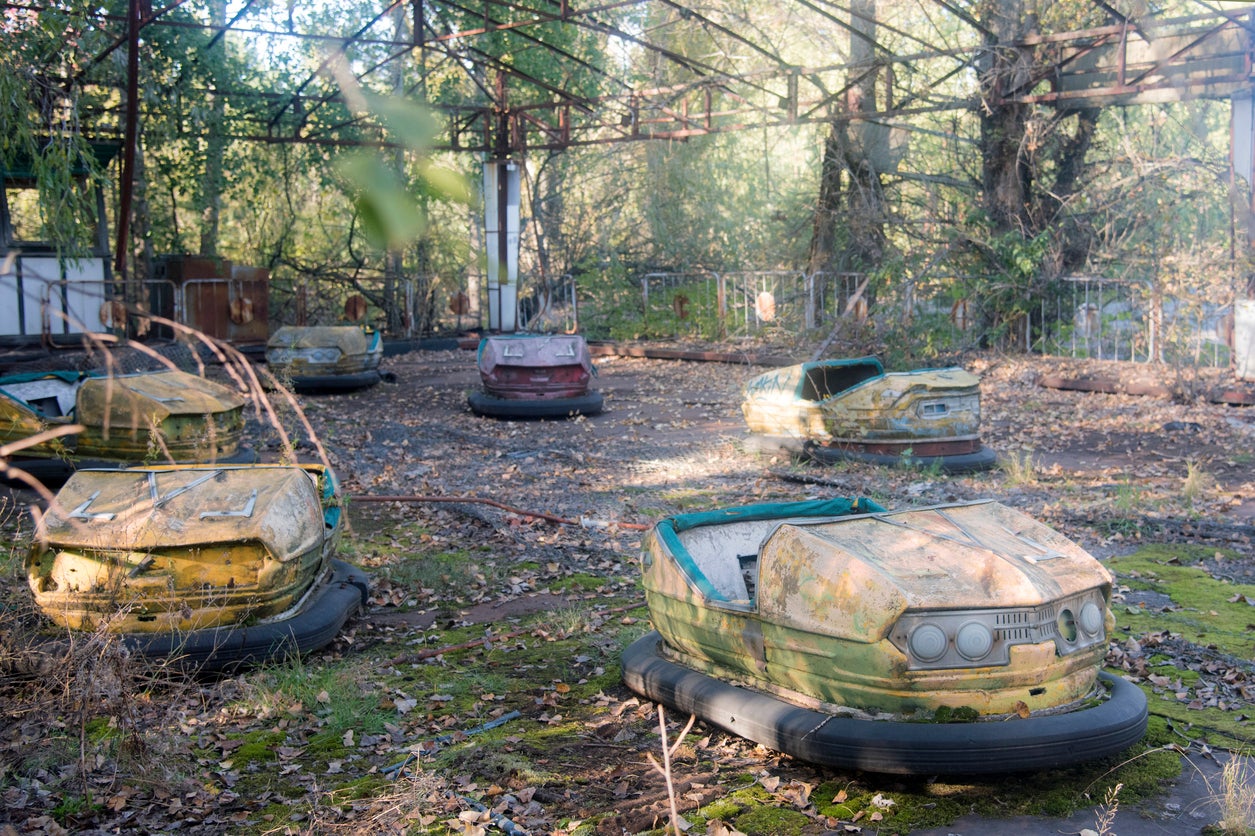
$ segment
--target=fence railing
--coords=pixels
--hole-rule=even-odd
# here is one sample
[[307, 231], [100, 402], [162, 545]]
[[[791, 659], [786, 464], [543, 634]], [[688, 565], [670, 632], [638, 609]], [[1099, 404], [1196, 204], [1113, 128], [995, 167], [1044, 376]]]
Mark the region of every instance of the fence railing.
[[[1069, 277], [1051, 288], [1049, 297], [1025, 299], [1012, 314], [993, 309], [988, 301], [961, 291], [972, 283], [959, 277], [934, 279], [925, 287], [868, 289], [866, 274], [787, 271], [693, 272], [647, 272], [634, 279], [640, 296], [635, 315], [621, 297], [616, 300], [619, 329], [656, 337], [728, 338], [779, 329], [795, 332], [829, 328], [843, 317], [854, 320], [870, 319], [886, 325], [909, 323], [912, 330], [934, 342], [939, 351], [956, 351], [992, 344], [1013, 350], [1049, 355], [1142, 362], [1157, 361], [1200, 366], [1230, 364], [1233, 353], [1233, 307], [1229, 303], [1155, 293], [1148, 284], [1087, 277]], [[585, 286], [587, 309], [603, 310], [595, 287]]]
[[[1230, 301], [1170, 295], [1146, 283], [1080, 276], [1054, 283], [1046, 297], [1024, 300], [1010, 316], [962, 289], [973, 285], [962, 277], [932, 277], [928, 284], [869, 289], [865, 274], [767, 270], [728, 272], [702, 271], [643, 273], [625, 283], [577, 281], [568, 274], [540, 289], [519, 294], [519, 321], [541, 331], [580, 331], [598, 336], [637, 335], [647, 337], [721, 339], [777, 331], [793, 333], [830, 329], [842, 318], [878, 322], [886, 333], [908, 322], [910, 333], [933, 343], [939, 354], [988, 345], [1053, 356], [1227, 367], [1236, 361], [1234, 305]], [[58, 264], [55, 259], [25, 257], [0, 272], [0, 340], [55, 340], [98, 330], [145, 336], [147, 311], [229, 340], [254, 340], [284, 324], [329, 324], [344, 320], [351, 298], [365, 291], [377, 300], [386, 296], [383, 281], [351, 288], [341, 281], [307, 279], [292, 283], [237, 278], [147, 281], [139, 292], [146, 310], [122, 312], [119, 285], [99, 262]], [[390, 293], [402, 309], [400, 337], [426, 336], [445, 330], [483, 327], [479, 317], [487, 308], [471, 288], [440, 289], [432, 276], [396, 281]], [[369, 306], [362, 320], [380, 323], [385, 312]]]

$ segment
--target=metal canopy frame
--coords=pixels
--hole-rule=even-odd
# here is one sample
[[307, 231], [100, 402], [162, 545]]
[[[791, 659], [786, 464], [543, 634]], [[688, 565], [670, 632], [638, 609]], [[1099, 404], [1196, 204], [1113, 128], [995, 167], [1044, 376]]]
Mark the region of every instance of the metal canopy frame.
[[[140, 118], [134, 86], [146, 33], [159, 29], [201, 30], [207, 51], [228, 38], [321, 45], [327, 56], [290, 88], [279, 90], [257, 83], [205, 89], [202, 94], [222, 100], [238, 129], [226, 139], [342, 146], [389, 144], [378, 124], [365, 113], [325, 127], [312, 121], [331, 104], [343, 105], [344, 96], [328, 72], [339, 53], [348, 56], [356, 83], [368, 88], [387, 82], [399, 61], [415, 61], [443, 71], [459, 70], [477, 94], [463, 104], [426, 103], [444, 120], [432, 150], [475, 151], [498, 155], [651, 139], [677, 139], [744, 128], [827, 122], [836, 119], [883, 119], [978, 106], [978, 93], [931, 92], [986, 61], [991, 38], [961, 0], [912, 0], [922, 18], [945, 23], [953, 34], [950, 44], [877, 19], [878, 39], [868, 43], [874, 68], [839, 59], [823, 66], [799, 66], [762, 38], [678, 0], [609, 0], [581, 6], [567, 0], [394, 0], [345, 32], [299, 30], [290, 18], [304, 0], [290, 0], [287, 27], [261, 14], [256, 0], [237, 0], [226, 23], [212, 24], [207, 0], [175, 0], [156, 8], [144, 0], [130, 0], [127, 14], [94, 13], [76, 22], [107, 34], [107, 44], [72, 75], [54, 79], [64, 89], [118, 86], [107, 67], [109, 56], [126, 47], [129, 81], [110, 107], [79, 117], [89, 138], [118, 140], [128, 135], [128, 120]], [[1188, 17], [1131, 19], [1104, 0], [1093, 1], [1109, 24], [1084, 30], [1033, 35], [1015, 44], [1047, 50], [1053, 59], [1022, 85], [994, 93], [998, 100], [1050, 104], [1061, 108], [1233, 94], [1251, 89], [1252, 7], [1222, 10], [1198, 0], [1199, 13]], [[618, 42], [652, 55], [671, 83], [646, 85], [612, 69], [598, 67], [543, 36], [554, 25]], [[493, 54], [483, 40], [509, 32], [529, 49], [545, 50], [554, 61], [597, 79], [603, 91], [591, 96], [533, 76]], [[854, 23], [862, 16], [857, 6], [822, 0], [779, 0], [789, 13], [810, 22], [811, 31], [843, 38], [868, 38]], [[889, 95], [869, 108], [846, 109], [844, 99], [861, 75], [884, 68], [889, 72]], [[732, 65], [680, 54], [675, 43], [705, 43], [717, 54], [741, 53]], [[16, 14], [65, 13], [65, 8], [22, 0], [3, 0], [0, 5]], [[628, 10], [671, 17], [649, 31], [613, 19]], [[398, 37], [394, 15], [404, 11], [410, 36]], [[479, 26], [458, 28], [449, 16], [477, 19]], [[421, 82], [401, 94], [422, 102]]]
[[[264, 80], [205, 88], [197, 97], [231, 115], [232, 133], [217, 132], [215, 140], [343, 146], [403, 147], [365, 107], [349, 108], [355, 89], [390, 94], [425, 106], [439, 117], [442, 128], [429, 149], [481, 153], [497, 187], [496, 204], [507, 205], [510, 166], [530, 152], [646, 140], [674, 140], [743, 129], [859, 120], [900, 124], [913, 115], [1018, 103], [1050, 105], [1060, 110], [1205, 97], [1251, 97], [1255, 6], [1226, 10], [1198, 0], [1196, 15], [1129, 17], [1106, 0], [1091, 0], [1102, 25], [1078, 31], [1037, 33], [1009, 43], [1001, 40], [970, 12], [971, 0], [880, 0], [887, 14], [872, 18], [873, 0], [777, 0], [779, 12], [792, 16], [792, 36], [848, 44], [848, 55], [821, 66], [803, 66], [781, 53], [792, 44], [774, 45], [747, 23], [676, 0], [486, 0], [392, 0], [341, 31], [299, 30], [294, 21], [297, 8], [328, 8], [317, 0], [288, 0], [286, 26], [267, 17], [267, 5], [248, 0], [173, 0], [157, 8], [148, 0], [126, 0], [125, 15], [96, 8], [78, 13], [52, 0], [0, 0], [10, 18], [53, 13], [103, 37], [97, 51], [68, 74], [58, 57], [34, 71], [71, 98], [105, 104], [80, 111], [78, 121], [87, 139], [121, 141], [122, 157], [115, 271], [125, 277], [135, 153], [143, 114], [138, 82], [146, 37], [193, 31], [208, 37], [183, 65], [182, 73], [231, 37], [255, 44], [316, 44], [325, 50], [317, 65], [283, 90]], [[616, 42], [651, 58], [662, 81], [630, 77], [631, 62], [601, 68], [547, 35], [554, 29]], [[596, 80], [595, 93], [542, 78], [501, 55], [500, 39], [509, 37], [523, 50], [540, 50], [566, 71], [556, 77]], [[981, 88], [980, 76], [1001, 48], [1034, 52], [1037, 59], [1022, 78], [999, 78]], [[493, 261], [501, 284], [513, 284], [519, 237], [501, 220]], [[465, 84], [462, 103], [428, 100], [426, 83], [438, 73], [449, 73]], [[109, 59], [125, 46], [126, 68], [120, 83]], [[894, 16], [905, 11], [936, 37], [925, 37]], [[885, 85], [871, 100], [854, 103], [870, 80]], [[204, 126], [186, 130], [185, 139], [208, 136]], [[701, 58], [680, 51], [679, 46], [705, 48]], [[405, 66], [419, 79], [402, 88]], [[186, 102], [159, 101], [154, 107], [188, 107]], [[340, 114], [324, 125], [317, 120], [335, 109]]]

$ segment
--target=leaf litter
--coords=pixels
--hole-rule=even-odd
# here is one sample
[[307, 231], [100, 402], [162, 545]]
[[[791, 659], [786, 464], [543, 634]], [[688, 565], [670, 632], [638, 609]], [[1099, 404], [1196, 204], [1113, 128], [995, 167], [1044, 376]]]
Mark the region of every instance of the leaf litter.
[[[1241, 582], [1255, 577], [1248, 518], [1240, 516], [1255, 498], [1250, 465], [1233, 454], [1249, 444], [1255, 417], [1218, 405], [1047, 390], [1035, 385], [1044, 361], [979, 355], [968, 364], [983, 375], [983, 441], [1003, 454], [1022, 453], [1032, 462], [1029, 474], [1003, 470], [967, 477], [857, 466], [821, 468], [743, 452], [738, 390], [754, 367], [634, 358], [598, 358], [605, 415], [564, 421], [503, 421], [473, 416], [464, 401], [476, 378], [469, 351], [402, 354], [386, 361], [398, 381], [347, 395], [303, 397], [302, 405], [351, 499], [345, 557], [373, 573], [369, 607], [328, 649], [309, 658], [210, 681], [192, 680], [134, 659], [88, 678], [5, 669], [0, 754], [0, 833], [113, 832], [419, 832], [636, 833], [663, 826], [672, 800], [646, 757], [659, 751], [657, 713], [618, 682], [617, 653], [648, 626], [635, 563], [641, 535], [615, 523], [646, 523], [680, 511], [840, 494], [869, 496], [895, 508], [992, 496], [1041, 518], [1103, 558], [1127, 553], [1143, 543], [1207, 543], [1228, 555], [1216, 567]], [[747, 811], [766, 805], [798, 813], [803, 831], [907, 832], [912, 825], [897, 782], [821, 771], [699, 724], [673, 755], [678, 813], [709, 833], [737, 834]], [[1184, 705], [1254, 717], [1251, 664], [1166, 630], [1114, 637], [1108, 662], [1158, 695]], [[597, 526], [563, 526], [472, 504], [353, 503], [353, 495], [469, 495]], [[16, 570], [8, 578], [6, 639], [36, 617], [23, 604], [24, 583]], [[278, 446], [253, 426], [263, 456], [275, 456]], [[1190, 677], [1166, 675], [1153, 660], [1164, 656]], [[83, 655], [79, 669], [97, 668], [100, 657]], [[688, 718], [669, 718], [673, 737]]]

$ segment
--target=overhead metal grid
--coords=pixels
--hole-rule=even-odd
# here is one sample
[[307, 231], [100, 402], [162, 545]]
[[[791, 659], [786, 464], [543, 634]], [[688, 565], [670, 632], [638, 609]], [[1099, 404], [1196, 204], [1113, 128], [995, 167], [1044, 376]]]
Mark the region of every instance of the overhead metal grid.
[[[327, 7], [294, 0], [274, 7], [254, 0], [237, 1], [215, 16], [213, 0], [176, 0], [160, 7], [129, 0], [127, 15], [85, 6], [4, 0], [8, 16], [55, 14], [92, 34], [100, 46], [70, 73], [60, 61], [40, 70], [63, 92], [86, 91], [80, 123], [91, 139], [125, 139], [127, 103], [188, 112], [212, 99], [222, 100], [230, 139], [343, 146], [390, 144], [375, 115], [353, 105], [351, 87], [399, 95], [428, 106], [442, 118], [432, 149], [508, 153], [650, 139], [675, 139], [752, 127], [824, 122], [837, 118], [895, 120], [926, 112], [976, 108], [982, 100], [975, 81], [997, 39], [978, 20], [971, 4], [949, 0], [882, 3], [874, 21], [867, 14], [871, 1], [846, 5], [821, 0], [782, 0], [779, 44], [743, 19], [716, 19], [716, 11], [671, 0], [614, 0], [577, 7], [567, 0], [531, 4], [509, 0], [397, 0], [335, 30], [304, 28], [300, 11]], [[1228, 95], [1251, 87], [1251, 9], [1215, 9], [1200, 3], [1194, 16], [1127, 15], [1103, 0], [1094, 0], [1094, 28], [1031, 34], [1013, 42], [1045, 56], [1023, 80], [984, 92], [986, 105], [1002, 100], [1082, 107], [1102, 103]], [[205, 87], [197, 97], [160, 98], [146, 105], [132, 91], [150, 39], [175, 37], [198, 49], [179, 71], [189, 76], [205, 54], [228, 44], [263, 67], [314, 54], [322, 57], [303, 75], [266, 73]], [[628, 64], [599, 67], [555, 36], [590, 37], [650, 56], [657, 70], [648, 81], [630, 76]], [[834, 60], [821, 66], [804, 65], [793, 47], [801, 37], [812, 43], [832, 42]], [[423, 90], [430, 78], [460, 77], [462, 101], [448, 102]], [[524, 68], [519, 54], [541, 50], [561, 71], [547, 78]], [[851, 108], [848, 99], [864, 78], [876, 77], [883, 89], [874, 102]], [[842, 43], [867, 38], [872, 63], [852, 61]], [[112, 66], [120, 50], [132, 62], [123, 76]], [[205, 130], [191, 116], [183, 121], [188, 136]], [[578, 90], [565, 80], [579, 74], [587, 87]]]

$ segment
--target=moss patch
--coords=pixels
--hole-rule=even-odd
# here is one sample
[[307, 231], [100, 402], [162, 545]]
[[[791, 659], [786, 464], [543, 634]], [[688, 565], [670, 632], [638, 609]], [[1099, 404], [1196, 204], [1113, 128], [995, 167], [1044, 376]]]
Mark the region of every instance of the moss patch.
[[737, 817], [733, 822], [736, 828], [749, 836], [799, 836], [804, 832], [811, 820], [804, 814], [788, 809], [760, 806]]
[[1222, 570], [1225, 552], [1197, 546], [1169, 546], [1157, 545], [1144, 548], [1129, 556], [1112, 558], [1107, 564], [1130, 590], [1157, 593], [1171, 598], [1171, 605], [1165, 606], [1135, 604], [1113, 606], [1118, 626], [1132, 633], [1141, 633], [1168, 630], [1200, 645], [1217, 645], [1230, 655], [1245, 658], [1255, 655], [1255, 610], [1250, 602], [1255, 602], [1255, 586], [1229, 583], [1212, 577], [1211, 571]]
[[233, 768], [241, 770], [257, 764], [262, 764], [277, 760], [275, 749], [283, 744], [286, 736], [284, 732], [278, 731], [261, 731], [249, 733], [243, 737], [245, 742], [232, 752], [230, 758]]
[[[1207, 686], [1198, 667], [1213, 668], [1212, 676], [1221, 676], [1229, 668], [1242, 675], [1255, 651], [1255, 586], [1218, 579], [1233, 553], [1208, 547], [1181, 545], [1152, 545], [1127, 556], [1110, 559], [1108, 566], [1115, 571], [1127, 602], [1112, 604], [1117, 626], [1115, 638], [1123, 642], [1134, 641], [1152, 653], [1144, 661], [1150, 713], [1163, 718], [1164, 742], [1184, 743], [1187, 739], [1198, 739], [1213, 743], [1248, 747], [1255, 742], [1255, 732], [1239, 705], [1228, 705], [1222, 697], [1198, 696]], [[1194, 647], [1196, 660], [1183, 662], [1180, 650]], [[1172, 647], [1168, 651], [1153, 651], [1161, 642]]]

